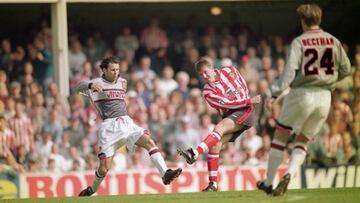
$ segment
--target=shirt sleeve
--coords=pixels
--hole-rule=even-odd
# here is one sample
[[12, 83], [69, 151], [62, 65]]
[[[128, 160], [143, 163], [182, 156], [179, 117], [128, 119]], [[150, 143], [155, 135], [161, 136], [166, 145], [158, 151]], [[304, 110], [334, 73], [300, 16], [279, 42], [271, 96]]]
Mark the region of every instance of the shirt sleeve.
[[274, 81], [271, 88], [272, 92], [272, 96], [277, 97], [287, 88], [289, 87], [291, 83], [294, 79], [296, 74], [296, 70], [300, 68], [302, 56], [303, 55], [302, 50], [301, 44], [299, 40], [295, 39], [292, 43], [290, 49], [290, 51], [287, 58], [287, 62], [284, 71], [277, 81]]
[[127, 80], [123, 79], [122, 78], [122, 83], [125, 93], [127, 90]]
[[350, 61], [344, 49], [341, 45], [341, 43], [339, 43], [339, 49], [338, 49], [340, 53], [339, 54], [339, 60], [338, 71], [339, 75], [338, 76], [338, 80], [342, 80], [343, 79], [347, 76], [351, 74], [351, 66]]
[[80, 93], [78, 92], [83, 92], [89, 89], [88, 87], [89, 85], [92, 81], [80, 81], [76, 86], [74, 89], [75, 92]]

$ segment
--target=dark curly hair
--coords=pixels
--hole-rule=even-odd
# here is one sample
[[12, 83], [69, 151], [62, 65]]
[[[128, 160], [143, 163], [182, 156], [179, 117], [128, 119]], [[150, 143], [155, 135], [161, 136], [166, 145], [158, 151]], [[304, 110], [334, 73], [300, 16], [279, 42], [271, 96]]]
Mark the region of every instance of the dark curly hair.
[[119, 64], [120, 62], [120, 58], [115, 56], [111, 56], [109, 57], [103, 58], [101, 62], [100, 67], [102, 69], [107, 69], [109, 64]]

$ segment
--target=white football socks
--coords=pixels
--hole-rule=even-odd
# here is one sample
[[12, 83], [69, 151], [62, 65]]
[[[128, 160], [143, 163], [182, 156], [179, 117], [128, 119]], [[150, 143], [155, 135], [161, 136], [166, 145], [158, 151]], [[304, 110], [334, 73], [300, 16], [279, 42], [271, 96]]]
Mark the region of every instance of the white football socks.
[[278, 141], [274, 140], [271, 145], [271, 149], [270, 149], [268, 162], [267, 171], [267, 177], [264, 183], [267, 187], [268, 186], [272, 185], [279, 166], [282, 163], [283, 159], [283, 152], [285, 145], [285, 144]]
[[160, 150], [156, 147], [153, 148], [148, 151], [152, 162], [158, 170], [161, 176], [162, 177], [163, 177], [168, 168], [167, 167], [163, 157], [162, 156]]
[[289, 167], [286, 173], [288, 173], [292, 176], [290, 177], [293, 178], [299, 169], [301, 165], [304, 161], [306, 156], [306, 152], [307, 148], [305, 144], [301, 143], [295, 143], [295, 146], [291, 154]]

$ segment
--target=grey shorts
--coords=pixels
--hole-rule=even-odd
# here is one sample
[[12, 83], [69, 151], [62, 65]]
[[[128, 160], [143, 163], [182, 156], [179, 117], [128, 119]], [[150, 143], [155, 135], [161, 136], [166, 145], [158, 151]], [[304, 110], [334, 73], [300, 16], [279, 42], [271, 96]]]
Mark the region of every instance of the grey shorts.
[[245, 107], [238, 109], [232, 109], [224, 113], [223, 118], [229, 118], [234, 121], [237, 125], [242, 125], [242, 128], [239, 130], [233, 133], [234, 134], [232, 137], [229, 141], [230, 142], [234, 142], [236, 139], [238, 137], [246, 130], [250, 128], [254, 125], [255, 119], [254, 110], [254, 106], [252, 105], [250, 106]]
[[237, 137], [239, 136], [246, 130], [253, 126], [255, 121], [255, 116], [253, 112], [254, 112], [254, 106], [251, 105], [251, 106], [244, 107], [239, 109], [232, 109], [224, 113], [223, 118], [228, 118], [234, 121], [236, 124], [241, 125], [242, 125], [242, 128], [239, 130], [233, 133], [234, 134], [232, 138], [228, 141], [230, 142], [234, 142]]

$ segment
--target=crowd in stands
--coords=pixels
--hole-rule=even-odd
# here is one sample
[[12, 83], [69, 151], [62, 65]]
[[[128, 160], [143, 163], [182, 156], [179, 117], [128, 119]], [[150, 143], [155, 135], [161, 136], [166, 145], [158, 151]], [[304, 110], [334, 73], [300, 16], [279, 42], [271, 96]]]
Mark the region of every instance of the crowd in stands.
[[[219, 118], [216, 111], [207, 105], [201, 94], [202, 81], [198, 78], [193, 65], [202, 55], [211, 58], [217, 69], [232, 65], [236, 67], [245, 79], [252, 95], [262, 94], [262, 103], [256, 106], [256, 125], [248, 130], [233, 144], [229, 144], [223, 148], [220, 157], [221, 165], [252, 166], [262, 165], [267, 162], [271, 139], [281, 107], [281, 101], [269, 112], [264, 101], [270, 96], [270, 84], [284, 71], [289, 40], [281, 36], [272, 36], [260, 37], [245, 26], [234, 28], [226, 26], [219, 28], [208, 26], [202, 29], [188, 27], [182, 32], [172, 33], [161, 27], [158, 18], [150, 18], [149, 24], [136, 32], [129, 26], [122, 27], [118, 35], [109, 41], [102, 38], [102, 32], [96, 31], [85, 38], [75, 31], [70, 31], [69, 42], [69, 66], [70, 74], [70, 86], [72, 90], [80, 80], [88, 80], [102, 75], [98, 62], [105, 56], [116, 55], [121, 58], [121, 76], [129, 81], [127, 95], [128, 113], [140, 126], [148, 129], [170, 165], [186, 165], [176, 153], [176, 149], [194, 147], [210, 132]], [[97, 168], [97, 133], [100, 121], [94, 108], [82, 95], [73, 93], [67, 98], [59, 93], [59, 86], [54, 82], [51, 45], [51, 30], [47, 23], [42, 22], [41, 27], [29, 44], [15, 44], [11, 38], [1, 38], [0, 61], [0, 171], [35, 172], [59, 172], [93, 170]], [[360, 44], [344, 44], [347, 50], [354, 50], [349, 56], [353, 65], [353, 74], [339, 83], [333, 94], [332, 106], [328, 121], [319, 135], [315, 135], [311, 141], [306, 163], [318, 166], [329, 166], [337, 164], [358, 164], [360, 155]], [[115, 163], [113, 167], [115, 171], [151, 167], [146, 151], [140, 150], [128, 155], [124, 147], [119, 150], [114, 159]], [[284, 153], [288, 154], [292, 149], [291, 141]], [[199, 161], [196, 166], [204, 166], [207, 161]], [[284, 161], [286, 165], [288, 155]]]

